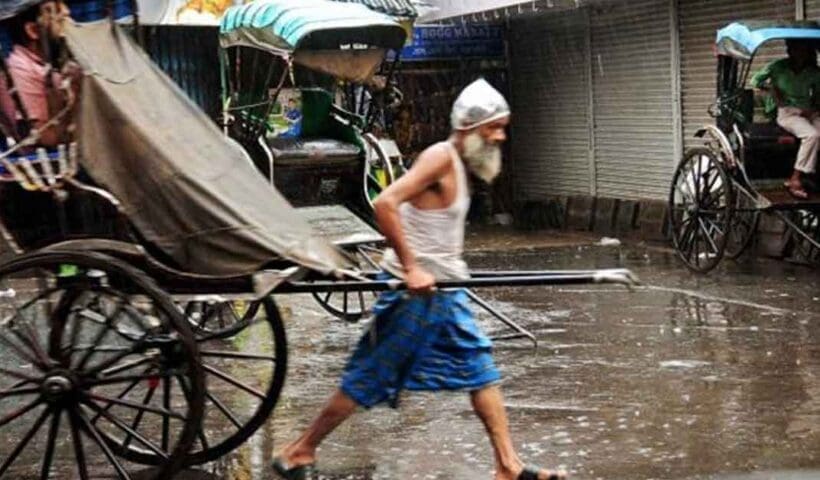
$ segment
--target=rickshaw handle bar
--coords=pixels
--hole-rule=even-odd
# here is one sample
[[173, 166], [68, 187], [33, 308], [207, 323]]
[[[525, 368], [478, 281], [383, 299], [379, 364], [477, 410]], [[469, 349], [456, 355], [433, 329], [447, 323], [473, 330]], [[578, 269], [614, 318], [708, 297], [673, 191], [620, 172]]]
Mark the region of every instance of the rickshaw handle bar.
[[[633, 286], [638, 284], [637, 278], [627, 270], [602, 270], [593, 272], [543, 275], [532, 275], [521, 272], [517, 275], [504, 275], [456, 280], [441, 281], [436, 284], [436, 288], [441, 290], [466, 288], [511, 287], [561, 285], [576, 285], [602, 283], [612, 283]], [[344, 281], [323, 280], [319, 281], [296, 281], [284, 283], [276, 289], [274, 293], [309, 293], [387, 291], [394, 290], [406, 290], [406, 285], [401, 280]]]

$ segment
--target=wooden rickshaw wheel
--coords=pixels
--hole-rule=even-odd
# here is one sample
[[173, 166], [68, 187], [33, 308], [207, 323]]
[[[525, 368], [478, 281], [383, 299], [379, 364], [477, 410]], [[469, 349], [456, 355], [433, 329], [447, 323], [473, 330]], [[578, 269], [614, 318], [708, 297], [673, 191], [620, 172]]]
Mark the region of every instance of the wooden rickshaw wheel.
[[[73, 466], [75, 478], [88, 479], [91, 474], [128, 479], [127, 466], [105, 439], [119, 435], [150, 449], [165, 451], [151, 479], [167, 479], [184, 466], [185, 455], [194, 443], [202, 419], [205, 396], [204, 372], [191, 329], [168, 295], [140, 271], [116, 259], [96, 253], [31, 253], [15, 258], [0, 267], [0, 305], [15, 312], [0, 324], [0, 342], [4, 347], [2, 354], [17, 358], [17, 366], [0, 368], [0, 427], [16, 446], [0, 456], [0, 476], [50, 479], [55, 462]], [[174, 377], [187, 385], [188, 395], [150, 403], [139, 400], [155, 383]], [[147, 430], [134, 425], [134, 417], [150, 417], [155, 429]], [[42, 429], [48, 430], [44, 441], [30, 442]], [[27, 421], [31, 424], [22, 429], [14, 429]]]
[[725, 254], [734, 208], [732, 183], [718, 157], [711, 149], [704, 147], [689, 149], [675, 171], [669, 197], [669, 225], [673, 244], [684, 264], [694, 272], [705, 273], [716, 267]]
[[[258, 318], [234, 334], [234, 339], [223, 336], [198, 336], [197, 340], [206, 381], [204, 415], [193, 446], [184, 459], [184, 466], [198, 465], [217, 460], [244, 444], [269, 418], [277, 403], [284, 385], [287, 367], [287, 343], [283, 321], [272, 297], [267, 297], [256, 304], [255, 313], [261, 303], [263, 318]], [[155, 466], [163, 460], [160, 454], [134, 442], [124, 443], [121, 438], [106, 437], [107, 442], [117, 454], [134, 462]], [[164, 389], [186, 389], [185, 384], [164, 381], [160, 386]], [[245, 350], [249, 344], [256, 349], [252, 353]]]

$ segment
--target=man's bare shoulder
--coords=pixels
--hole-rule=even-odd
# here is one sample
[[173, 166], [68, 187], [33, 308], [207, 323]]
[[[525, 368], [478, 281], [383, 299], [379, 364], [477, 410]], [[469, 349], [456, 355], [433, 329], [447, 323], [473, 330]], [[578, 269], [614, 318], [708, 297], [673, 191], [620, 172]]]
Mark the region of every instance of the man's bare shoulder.
[[429, 147], [422, 152], [413, 163], [413, 168], [428, 170], [442, 171], [446, 170], [451, 158], [451, 153], [450, 148], [446, 142], [440, 142]]

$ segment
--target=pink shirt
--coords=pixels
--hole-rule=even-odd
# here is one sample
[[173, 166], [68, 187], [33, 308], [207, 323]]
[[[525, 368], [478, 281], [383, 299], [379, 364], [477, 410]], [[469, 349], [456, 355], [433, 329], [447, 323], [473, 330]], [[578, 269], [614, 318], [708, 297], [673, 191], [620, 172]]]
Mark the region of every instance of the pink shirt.
[[[15, 45], [13, 50], [6, 61], [8, 69], [13, 79], [21, 100], [31, 120], [43, 122], [49, 119], [47, 96], [46, 78], [49, 68], [37, 55], [28, 49], [19, 45]], [[8, 90], [6, 81], [3, 77], [0, 81], [0, 107], [6, 119], [15, 122], [22, 119], [22, 115], [17, 109]], [[55, 87], [59, 86], [60, 78], [55, 72], [53, 80]]]

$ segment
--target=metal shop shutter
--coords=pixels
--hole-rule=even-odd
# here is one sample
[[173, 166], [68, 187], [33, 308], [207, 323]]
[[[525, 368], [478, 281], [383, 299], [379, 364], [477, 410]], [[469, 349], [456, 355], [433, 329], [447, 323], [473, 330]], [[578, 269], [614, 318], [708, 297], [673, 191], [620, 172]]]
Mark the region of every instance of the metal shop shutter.
[[[760, 19], [783, 20], [794, 20], [796, 11], [795, 0], [678, 0], [681, 61], [681, 92], [684, 144], [687, 148], [699, 145], [700, 141], [694, 137], [695, 132], [704, 125], [714, 121], [707, 113], [708, 106], [714, 102], [716, 93], [716, 60], [714, 52], [714, 44], [717, 29], [733, 21], [741, 19], [750, 20]], [[760, 69], [767, 60], [784, 54], [780, 45], [774, 45], [761, 52], [753, 65], [753, 69]]]
[[588, 33], [586, 15], [582, 10], [552, 15], [513, 20], [510, 26], [510, 60], [513, 119], [512, 146], [516, 192], [517, 197], [524, 200], [538, 200], [553, 195], [590, 194], [592, 185], [590, 156], [588, 49]]
[[672, 53], [672, 2], [665, 0], [633, 0], [612, 5], [593, 8], [591, 15], [592, 37], [592, 68], [594, 108], [594, 136], [596, 195], [602, 197], [633, 199], [662, 199], [666, 197], [670, 178], [675, 162], [675, 144], [676, 132]]
[[804, 6], [805, 10], [805, 18], [811, 20], [820, 20], [820, 0], [804, 0], [805, 2]]

